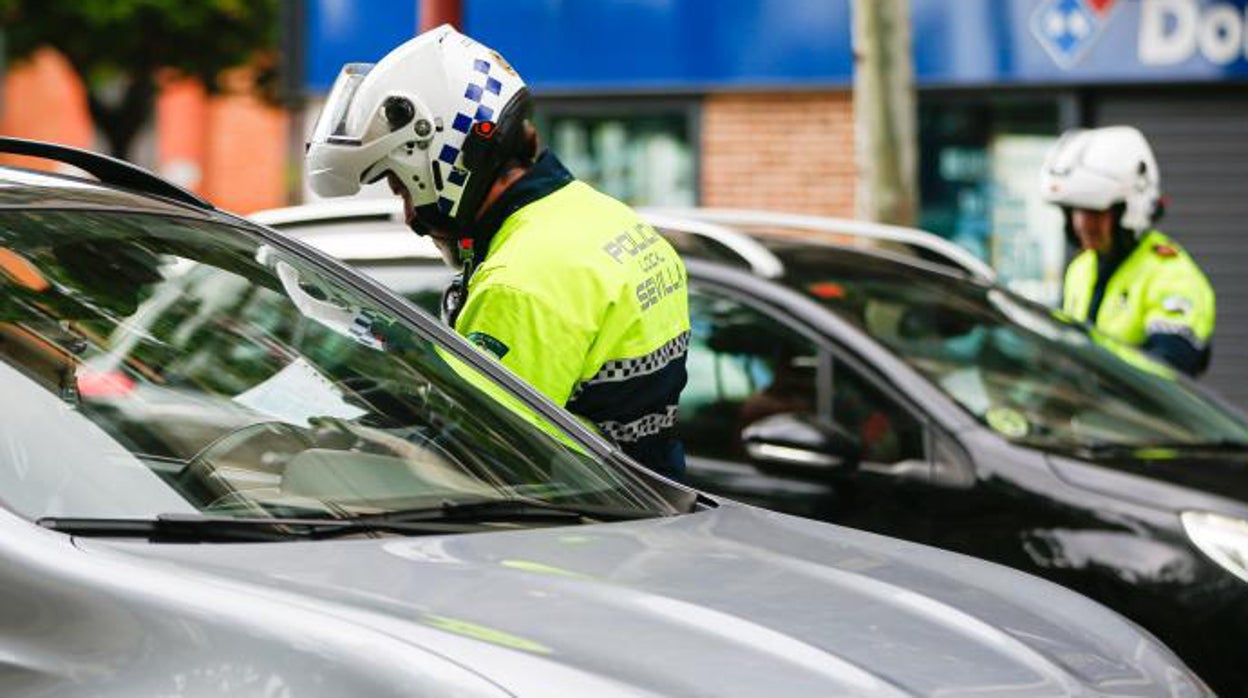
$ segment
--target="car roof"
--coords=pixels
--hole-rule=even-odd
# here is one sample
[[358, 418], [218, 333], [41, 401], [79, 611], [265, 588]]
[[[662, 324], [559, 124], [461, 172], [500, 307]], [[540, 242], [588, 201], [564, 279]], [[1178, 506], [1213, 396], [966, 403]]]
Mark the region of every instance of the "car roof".
[[[686, 218], [651, 210], [642, 210], [639, 214], [655, 228], [664, 233], [671, 241], [672, 233], [684, 233], [692, 236], [703, 243], [701, 251], [714, 251], [706, 247], [706, 243], [712, 243], [723, 249], [721, 255], [712, 254], [707, 256], [734, 258], [742, 263], [756, 275], [765, 278], [777, 278], [783, 274], [783, 264], [764, 246], [750, 236], [728, 227], [691, 218]], [[676, 245], [680, 253], [697, 253], [692, 249]]]
[[883, 246], [908, 255], [953, 266], [973, 277], [989, 281], [996, 280], [995, 271], [986, 263], [967, 250], [948, 240], [921, 229], [859, 220], [761, 210], [720, 208], [683, 207], [679, 208], [642, 208], [642, 213], [669, 216], [676, 220], [689, 220], [716, 224], [740, 231], [744, 229], [765, 230], [770, 234], [802, 232], [808, 234], [817, 234], [824, 243], [857, 248], [876, 248]]
[[842, 273], [858, 276], [938, 279], [948, 283], [971, 284], [984, 287], [995, 286], [995, 282], [976, 277], [959, 268], [920, 258], [892, 249], [844, 247], [798, 238], [766, 238], [762, 242], [783, 266], [785, 272], [774, 280], [791, 285], [791, 277], [807, 276], [813, 273]]
[[200, 209], [144, 192], [117, 187], [83, 177], [66, 174], [33, 171], [15, 167], [0, 165], [0, 208], [13, 209], [49, 209], [118, 210], [139, 211], [184, 216], [211, 217], [213, 209]]
[[[401, 200], [387, 197], [320, 202], [256, 212], [248, 217], [253, 221], [295, 236], [322, 251], [349, 262], [361, 263], [419, 259], [440, 260], [442, 256], [429, 238], [407, 233]], [[718, 262], [734, 261], [758, 277], [780, 280], [785, 274], [786, 264], [776, 252], [802, 248], [836, 250], [837, 263], [853, 267], [867, 258], [908, 270], [962, 273], [972, 277], [976, 276], [960, 266], [950, 267], [892, 249], [857, 245], [844, 246], [825, 239], [793, 238], [755, 238], [731, 227], [653, 209], [641, 209], [640, 214], [654, 227], [666, 233], [684, 233], [714, 244], [723, 250], [682, 248], [678, 251]]]
[[410, 233], [406, 225], [401, 200], [394, 198], [379, 199], [366, 198], [314, 203], [255, 212], [248, 217], [254, 222], [269, 226], [287, 234], [292, 233], [302, 241], [332, 256], [351, 262], [377, 262], [406, 259], [422, 259], [441, 260], [441, 255], [430, 238]]
[[391, 220], [398, 223], [403, 223], [403, 206], [401, 200], [396, 197], [384, 198], [346, 198], [309, 203], [287, 207], [268, 209], [254, 213], [249, 216], [253, 221], [273, 227], [333, 220], [366, 219]]
[[[406, 227], [401, 200], [391, 198], [368, 198], [321, 202], [261, 211], [249, 216], [255, 222], [288, 232], [297, 227], [299, 238], [335, 256], [355, 261], [377, 261], [406, 258], [441, 258], [429, 238], [407, 235], [397, 238], [383, 233]], [[767, 249], [745, 234], [720, 225], [658, 213], [648, 213], [643, 217], [656, 228], [684, 232], [718, 244], [723, 250], [717, 257], [737, 260], [760, 277], [773, 278], [783, 273], [782, 265]]]

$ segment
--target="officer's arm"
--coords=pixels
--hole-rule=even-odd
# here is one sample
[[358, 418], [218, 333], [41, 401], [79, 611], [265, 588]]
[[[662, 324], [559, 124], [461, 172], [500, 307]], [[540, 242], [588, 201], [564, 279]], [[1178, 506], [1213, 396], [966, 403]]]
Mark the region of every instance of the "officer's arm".
[[1214, 321], [1214, 300], [1212, 291], [1203, 275], [1182, 273], [1182, 269], [1173, 269], [1169, 275], [1152, 280], [1147, 293], [1144, 323], [1146, 337], [1141, 349], [1189, 375], [1195, 376], [1202, 372], [1207, 366]]
[[501, 284], [491, 284], [471, 292], [456, 322], [456, 330], [474, 344], [496, 358], [505, 366], [532, 385], [558, 405], [565, 405], [580, 376], [592, 338], [590, 333], [567, 322], [562, 313], [531, 294]]
[[1207, 362], [1205, 358], [1207, 348], [1198, 347], [1190, 338], [1170, 333], [1149, 334], [1141, 348], [1151, 356], [1164, 362], [1168, 365], [1190, 376], [1196, 376], [1204, 369]]

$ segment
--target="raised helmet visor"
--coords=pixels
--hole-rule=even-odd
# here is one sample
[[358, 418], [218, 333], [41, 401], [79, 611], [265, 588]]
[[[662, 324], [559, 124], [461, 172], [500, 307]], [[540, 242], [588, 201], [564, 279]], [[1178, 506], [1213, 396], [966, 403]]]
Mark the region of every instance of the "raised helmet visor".
[[[340, 72], [317, 122], [307, 147], [307, 174], [310, 187], [318, 196], [335, 197], [357, 194], [362, 183], [372, 183], [391, 170], [402, 169], [399, 173], [405, 180], [415, 176], [427, 179], [428, 162], [423, 150], [408, 149], [406, 169], [392, 157], [402, 147], [431, 139], [433, 133], [421, 134], [413, 131], [410, 124], [417, 120], [431, 125], [433, 121], [426, 108], [409, 95], [401, 95], [390, 89], [378, 95], [373, 63], [348, 63]], [[410, 106], [408, 122], [383, 129], [375, 128], [382, 97], [395, 97]], [[435, 198], [432, 188], [412, 192], [414, 205], [430, 204]]]
[[334, 83], [329, 96], [320, 114], [312, 135], [312, 143], [333, 143], [345, 145], [361, 145], [364, 132], [365, 121], [361, 119], [355, 124], [349, 124], [349, 116], [360, 86], [375, 64], [371, 63], [347, 63], [341, 70]]

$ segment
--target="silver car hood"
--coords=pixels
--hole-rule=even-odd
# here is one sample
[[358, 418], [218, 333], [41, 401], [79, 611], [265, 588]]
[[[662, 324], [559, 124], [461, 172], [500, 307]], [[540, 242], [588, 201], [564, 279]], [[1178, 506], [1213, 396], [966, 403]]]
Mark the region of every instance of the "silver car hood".
[[84, 549], [161, 559], [177, 573], [218, 580], [281, 603], [300, 605], [435, 653], [519, 697], [712, 696], [1077, 695], [1202, 695], [1197, 679], [1159, 643], [1113, 612], [1048, 582], [983, 561], [898, 540], [727, 503], [716, 510], [658, 520], [448, 536], [267, 544], [165, 545], [81, 540]]

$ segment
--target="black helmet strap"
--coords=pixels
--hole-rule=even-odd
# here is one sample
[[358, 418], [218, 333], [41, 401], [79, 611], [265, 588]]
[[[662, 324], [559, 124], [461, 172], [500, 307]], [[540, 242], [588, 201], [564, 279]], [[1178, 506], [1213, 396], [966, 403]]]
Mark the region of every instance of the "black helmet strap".
[[[535, 154], [527, 141], [525, 124], [531, 119], [532, 107], [528, 88], [521, 88], [500, 112], [497, 122], [480, 121], [473, 124], [462, 147], [463, 166], [470, 174], [462, 192], [454, 216], [444, 213], [437, 204], [432, 203], [415, 208], [418, 224], [413, 225], [414, 233], [425, 234], [431, 228], [442, 229], [468, 239], [471, 228], [490, 189], [509, 163], [531, 164]], [[435, 170], [435, 180], [441, 180], [441, 173]]]
[[497, 122], [479, 121], [473, 124], [466, 136], [462, 151], [463, 165], [471, 174], [460, 199], [456, 217], [464, 229], [480, 214], [480, 208], [490, 189], [508, 164], [522, 158], [528, 150], [525, 124], [531, 117], [531, 99], [527, 88], [521, 88], [508, 102], [500, 112]]

